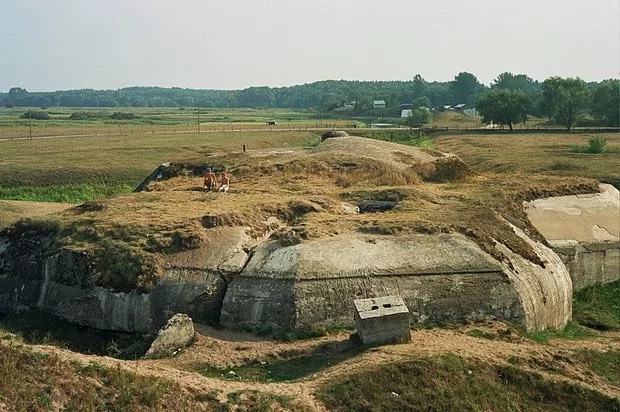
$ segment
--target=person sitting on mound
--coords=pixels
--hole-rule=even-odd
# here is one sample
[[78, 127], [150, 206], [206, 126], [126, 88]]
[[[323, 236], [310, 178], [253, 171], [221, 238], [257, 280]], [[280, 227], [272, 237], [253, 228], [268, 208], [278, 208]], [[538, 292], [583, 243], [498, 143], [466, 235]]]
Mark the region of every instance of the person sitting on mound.
[[203, 186], [206, 191], [215, 191], [216, 189], [216, 176], [215, 174], [210, 167], [207, 167], [204, 177], [204, 182]]
[[229, 179], [226, 171], [223, 171], [221, 174], [221, 178], [219, 192], [222, 192], [227, 193], [229, 188]]

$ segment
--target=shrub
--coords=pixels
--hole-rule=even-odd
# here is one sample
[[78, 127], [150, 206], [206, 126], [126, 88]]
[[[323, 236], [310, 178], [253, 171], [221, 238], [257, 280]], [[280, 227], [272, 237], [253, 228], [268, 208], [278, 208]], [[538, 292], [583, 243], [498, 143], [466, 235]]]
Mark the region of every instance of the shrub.
[[594, 136], [589, 139], [587, 144], [586, 151], [587, 153], [598, 154], [603, 153], [607, 144], [607, 139], [603, 137], [599, 136]]
[[42, 120], [46, 120], [50, 119], [50, 117], [48, 113], [40, 111], [28, 111], [21, 115], [20, 118], [26, 119], [30, 118], [31, 119]]
[[136, 119], [137, 117], [134, 113], [128, 112], [116, 112], [111, 115], [112, 120], [113, 119], [118, 120], [127, 120]]
[[99, 119], [105, 117], [105, 115], [99, 113], [91, 112], [86, 112], [82, 111], [84, 112], [76, 112], [72, 113], [69, 117], [69, 119], [74, 120], [94, 120]]

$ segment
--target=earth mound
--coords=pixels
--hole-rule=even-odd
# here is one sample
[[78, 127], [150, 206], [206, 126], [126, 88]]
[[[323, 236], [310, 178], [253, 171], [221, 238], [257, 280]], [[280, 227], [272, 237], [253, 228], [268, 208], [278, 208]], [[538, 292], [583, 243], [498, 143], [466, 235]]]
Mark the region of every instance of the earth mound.
[[343, 131], [328, 131], [321, 136], [321, 141], [323, 141], [329, 138], [340, 137], [348, 137], [349, 135], [347, 132]]
[[[415, 147], [356, 137], [334, 137], [325, 140], [315, 148], [267, 150], [215, 154], [160, 166], [142, 185], [146, 190], [88, 204], [42, 219], [20, 222], [0, 232], [0, 311], [16, 311], [37, 307], [76, 323], [98, 328], [125, 331], [154, 331], [175, 313], [185, 313], [198, 322], [245, 325], [257, 329], [293, 329], [328, 323], [346, 324], [351, 318], [350, 304], [354, 298], [401, 294], [411, 311], [413, 325], [495, 317], [520, 323], [532, 330], [563, 326], [570, 319], [571, 283], [563, 265], [548, 248], [523, 211], [522, 202], [550, 194], [596, 193], [597, 183], [586, 179], [535, 178], [507, 175], [475, 175], [458, 157]], [[219, 171], [227, 170], [231, 180], [230, 193], [203, 192], [201, 175], [207, 166]], [[446, 263], [452, 255], [455, 264]]]

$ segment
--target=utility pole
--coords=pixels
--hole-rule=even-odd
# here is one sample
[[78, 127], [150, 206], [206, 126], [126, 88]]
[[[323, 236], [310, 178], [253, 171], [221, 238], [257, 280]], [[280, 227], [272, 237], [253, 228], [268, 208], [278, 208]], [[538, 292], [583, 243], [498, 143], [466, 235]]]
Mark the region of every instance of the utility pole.
[[31, 120], [31, 109], [29, 109], [28, 112], [28, 118], [29, 136], [29, 140], [32, 140]]
[[197, 116], [198, 118], [198, 133], [200, 133], [200, 106], [198, 106]]

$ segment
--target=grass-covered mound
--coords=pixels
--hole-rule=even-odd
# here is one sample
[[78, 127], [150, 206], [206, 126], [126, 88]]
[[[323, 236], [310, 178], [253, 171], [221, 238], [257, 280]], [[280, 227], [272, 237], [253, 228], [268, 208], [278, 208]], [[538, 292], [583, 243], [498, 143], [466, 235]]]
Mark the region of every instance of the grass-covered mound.
[[130, 410], [134, 411], [197, 410], [201, 408], [212, 409], [220, 403], [213, 399], [208, 400], [182, 391], [176, 383], [159, 378], [139, 376], [121, 368], [111, 368], [95, 362], [84, 364], [67, 362], [57, 355], [37, 352], [21, 346], [4, 343], [0, 345], [0, 410], [29, 411], [67, 410], [72, 411], [102, 410], [109, 411]]
[[526, 371], [510, 365], [492, 365], [473, 360], [467, 360], [455, 355], [445, 355], [388, 364], [352, 374], [344, 378], [328, 381], [320, 388], [319, 397], [331, 411], [429, 410], [486, 410], [493, 411], [516, 410], [541, 411], [591, 410], [618, 410], [619, 401], [584, 387], [560, 381], [553, 382], [536, 373]]
[[[111, 199], [88, 202], [49, 218], [22, 222], [4, 233], [12, 238], [24, 232], [35, 236], [40, 226], [53, 233], [53, 242], [46, 255], [62, 248], [76, 249], [93, 255], [97, 274], [93, 284], [123, 291], [151, 289], [161, 275], [164, 255], [203, 246], [211, 239], [209, 229], [219, 226], [243, 226], [251, 237], [260, 238], [267, 233], [291, 243], [354, 232], [390, 235], [459, 232], [473, 239], [488, 253], [500, 257], [494, 246], [497, 240], [536, 264], [543, 264], [531, 248], [512, 230], [507, 221], [527, 229], [535, 237], [538, 233], [529, 223], [522, 209], [522, 201], [545, 196], [596, 192], [597, 182], [587, 179], [540, 176], [485, 174], [474, 175], [458, 158], [407, 146], [361, 138], [330, 138], [314, 149], [286, 149], [214, 154], [187, 162], [174, 164], [161, 180], [150, 185], [150, 191], [123, 195]], [[207, 164], [219, 171], [227, 168], [231, 179], [231, 193], [205, 193], [202, 189], [201, 171]], [[394, 207], [379, 213], [347, 213], [342, 204], [359, 205], [365, 202], [388, 202]]]

